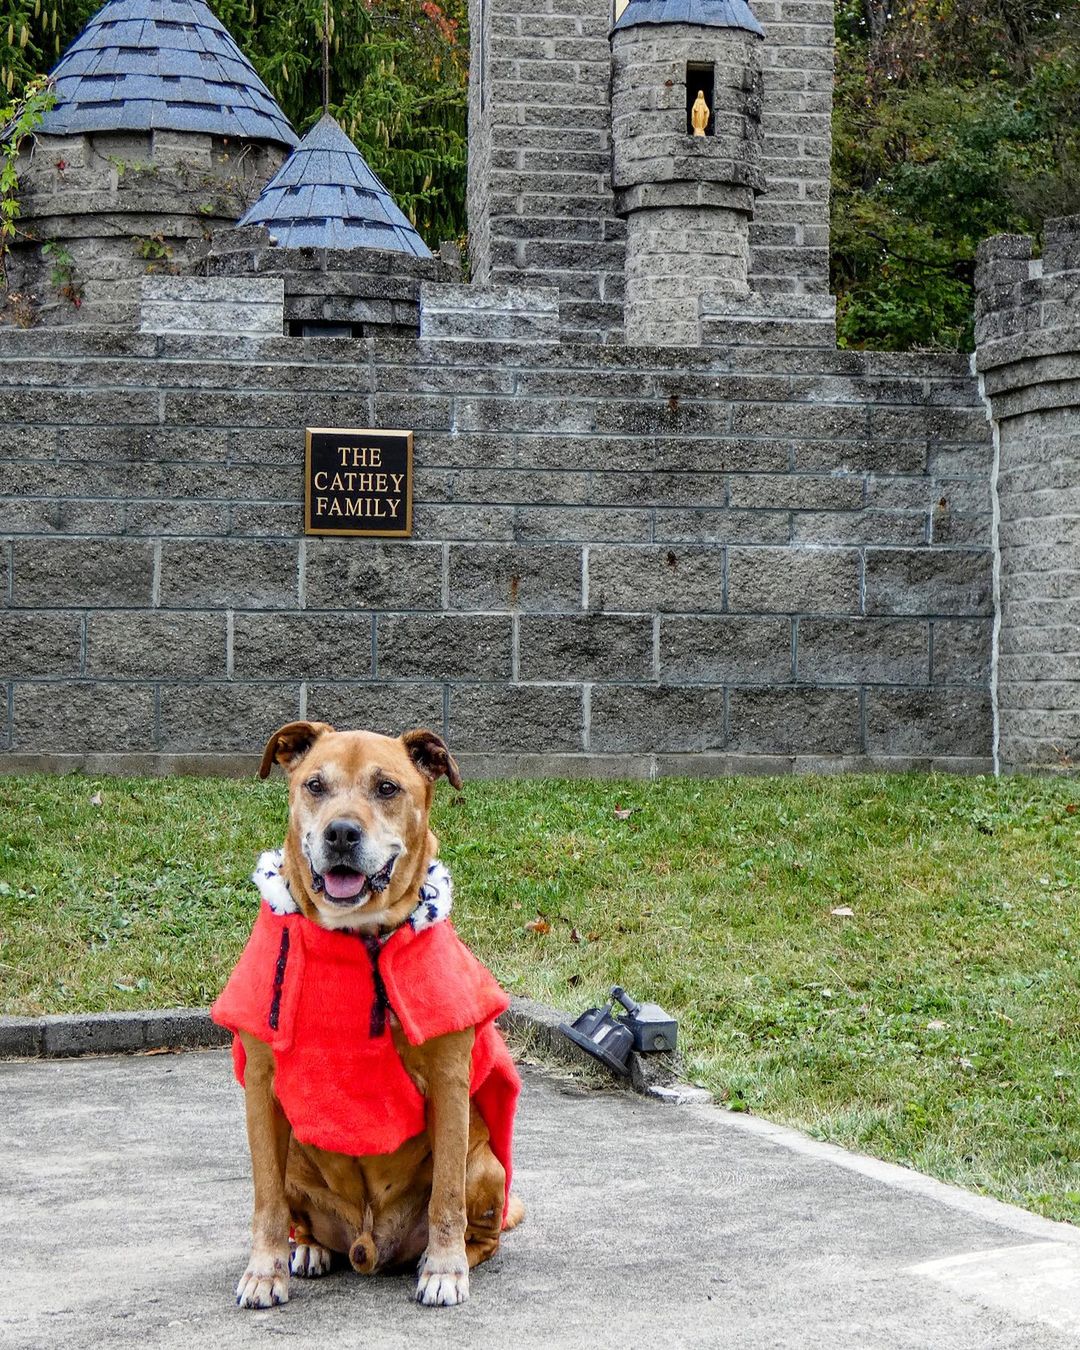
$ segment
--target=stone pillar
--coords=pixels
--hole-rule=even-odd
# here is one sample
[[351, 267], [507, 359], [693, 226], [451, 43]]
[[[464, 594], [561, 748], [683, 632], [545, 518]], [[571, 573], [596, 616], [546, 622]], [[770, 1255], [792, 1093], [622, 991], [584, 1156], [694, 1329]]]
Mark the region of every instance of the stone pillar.
[[[761, 79], [758, 61], [759, 36], [741, 29], [675, 24], [650, 24], [615, 30], [612, 35], [613, 79], [612, 95], [613, 181], [616, 211], [627, 219], [625, 338], [628, 343], [696, 347], [700, 341], [699, 306], [704, 295], [741, 297], [748, 294], [749, 226], [755, 195], [764, 186], [760, 168]], [[687, 110], [697, 94], [696, 85], [711, 86], [711, 116], [704, 137], [691, 134]]]
[[590, 343], [618, 341], [621, 337], [625, 224], [614, 215], [610, 177], [610, 52], [611, 0], [561, 0], [538, 7], [523, 0], [469, 0], [470, 53], [468, 181], [469, 253], [472, 279], [481, 285], [559, 288], [562, 339]]
[[1080, 331], [1076, 319], [1080, 287], [1080, 216], [1046, 221], [1043, 258], [1032, 260], [1032, 240], [1024, 236], [997, 236], [980, 246], [977, 273], [976, 365], [995, 432], [996, 460], [995, 482], [997, 605], [995, 652], [996, 762], [1005, 771], [1080, 772]]

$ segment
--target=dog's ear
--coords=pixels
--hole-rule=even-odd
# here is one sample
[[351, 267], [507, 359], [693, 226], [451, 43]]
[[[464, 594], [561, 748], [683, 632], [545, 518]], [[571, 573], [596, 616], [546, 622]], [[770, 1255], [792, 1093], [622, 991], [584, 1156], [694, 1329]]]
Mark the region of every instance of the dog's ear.
[[329, 724], [321, 722], [298, 721], [284, 725], [273, 733], [266, 745], [259, 770], [259, 777], [265, 779], [276, 761], [289, 771], [307, 752], [318, 737], [334, 728]]
[[429, 729], [414, 729], [404, 733], [401, 738], [408, 754], [421, 773], [433, 782], [444, 773], [453, 787], [460, 790], [462, 783], [459, 768], [442, 738]]

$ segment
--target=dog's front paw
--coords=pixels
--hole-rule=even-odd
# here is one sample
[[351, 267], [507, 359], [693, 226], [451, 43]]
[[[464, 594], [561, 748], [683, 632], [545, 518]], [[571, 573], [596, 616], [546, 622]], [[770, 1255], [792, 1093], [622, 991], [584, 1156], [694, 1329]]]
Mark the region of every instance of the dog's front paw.
[[238, 1306], [246, 1308], [267, 1308], [286, 1303], [289, 1297], [289, 1271], [287, 1258], [253, 1253], [247, 1268], [241, 1277], [236, 1290], [236, 1299]]
[[463, 1251], [459, 1254], [435, 1255], [428, 1253], [422, 1258], [416, 1292], [416, 1300], [426, 1306], [452, 1306], [463, 1303], [469, 1296], [469, 1271], [467, 1257]]
[[297, 1243], [292, 1253], [289, 1267], [291, 1274], [304, 1278], [316, 1278], [328, 1273], [331, 1269], [332, 1253], [324, 1247], [315, 1243]]

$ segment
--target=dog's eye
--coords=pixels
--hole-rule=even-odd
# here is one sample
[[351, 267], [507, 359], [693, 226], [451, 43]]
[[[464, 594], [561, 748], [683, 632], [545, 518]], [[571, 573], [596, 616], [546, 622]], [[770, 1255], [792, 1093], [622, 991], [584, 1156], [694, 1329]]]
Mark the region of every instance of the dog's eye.
[[386, 798], [390, 798], [398, 794], [399, 788], [397, 784], [389, 780], [382, 780], [377, 787], [377, 792], [380, 797]]
[[325, 786], [320, 777], [314, 777], [306, 781], [304, 786], [311, 795], [318, 797], [325, 793]]

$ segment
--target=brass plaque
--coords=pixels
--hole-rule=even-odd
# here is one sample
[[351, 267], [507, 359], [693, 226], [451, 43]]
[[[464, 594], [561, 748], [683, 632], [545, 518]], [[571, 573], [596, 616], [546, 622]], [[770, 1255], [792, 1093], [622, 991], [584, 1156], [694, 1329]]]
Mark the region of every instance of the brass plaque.
[[306, 435], [305, 506], [305, 534], [405, 537], [412, 533], [412, 468], [413, 432], [404, 430], [307, 428]]

